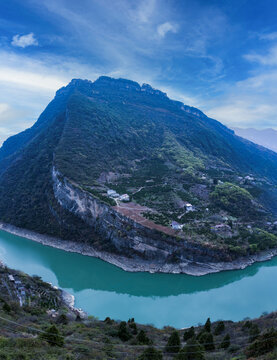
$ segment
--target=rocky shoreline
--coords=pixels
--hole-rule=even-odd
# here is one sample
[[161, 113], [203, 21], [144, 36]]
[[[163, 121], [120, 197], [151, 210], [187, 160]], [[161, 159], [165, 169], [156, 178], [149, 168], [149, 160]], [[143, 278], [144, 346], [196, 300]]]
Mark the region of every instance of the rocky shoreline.
[[79, 244], [73, 241], [65, 240], [44, 235], [28, 230], [4, 223], [0, 223], [0, 230], [35, 241], [44, 245], [53, 247], [65, 251], [78, 253], [82, 255], [95, 257], [112, 264], [126, 271], [133, 272], [167, 273], [178, 274], [186, 274], [196, 276], [201, 276], [222, 271], [243, 269], [257, 262], [268, 261], [277, 255], [277, 249], [266, 250], [248, 257], [242, 257], [230, 262], [209, 262], [205, 263], [197, 262], [189, 262], [174, 264], [167, 264], [159, 262], [155, 263], [146, 260], [144, 261], [140, 259], [132, 259], [122, 256], [105, 252], [98, 251], [84, 244]]

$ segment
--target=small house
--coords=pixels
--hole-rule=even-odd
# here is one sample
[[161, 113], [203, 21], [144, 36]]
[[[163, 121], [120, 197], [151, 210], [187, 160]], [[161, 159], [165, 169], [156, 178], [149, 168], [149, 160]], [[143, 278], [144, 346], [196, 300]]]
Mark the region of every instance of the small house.
[[124, 194], [120, 196], [119, 199], [121, 201], [126, 202], [130, 201], [130, 198], [128, 194]]
[[108, 197], [109, 196], [113, 196], [111, 195], [116, 194], [116, 191], [111, 189], [110, 188], [107, 192]]
[[15, 281], [14, 277], [12, 276], [14, 275], [8, 275], [9, 280], [13, 282]]
[[177, 230], [182, 230], [183, 227], [184, 226], [175, 221], [172, 221], [171, 224], [172, 229]]
[[184, 206], [187, 212], [195, 211], [195, 209], [193, 205], [189, 203], [186, 202]]

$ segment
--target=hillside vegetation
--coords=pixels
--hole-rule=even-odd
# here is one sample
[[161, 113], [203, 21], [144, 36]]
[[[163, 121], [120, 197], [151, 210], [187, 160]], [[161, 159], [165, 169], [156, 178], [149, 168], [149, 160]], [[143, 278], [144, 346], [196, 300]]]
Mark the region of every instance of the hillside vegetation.
[[[205, 115], [200, 111], [168, 98], [165, 94], [147, 85], [142, 86], [129, 80], [101, 77], [94, 82], [83, 80], [72, 80], [70, 84], [59, 91], [32, 128], [10, 138], [5, 142], [0, 150], [0, 220], [21, 227], [66, 239], [72, 239], [96, 245], [101, 243], [96, 229], [92, 232], [87, 223], [62, 206], [53, 194], [52, 172], [54, 166], [62, 176], [104, 203], [113, 206], [117, 203], [107, 195], [107, 190], [112, 189], [121, 194], [127, 193], [135, 212], [137, 204], [145, 208], [139, 215], [145, 218], [149, 227], [153, 227], [157, 224], [170, 228], [172, 221], [179, 223], [181, 228], [173, 235], [185, 240], [229, 252], [231, 257], [249, 254], [260, 250], [255, 238], [265, 236], [265, 249], [275, 247], [277, 204], [277, 154], [236, 136], [233, 131]], [[274, 241], [267, 242], [265, 234], [271, 234]]]

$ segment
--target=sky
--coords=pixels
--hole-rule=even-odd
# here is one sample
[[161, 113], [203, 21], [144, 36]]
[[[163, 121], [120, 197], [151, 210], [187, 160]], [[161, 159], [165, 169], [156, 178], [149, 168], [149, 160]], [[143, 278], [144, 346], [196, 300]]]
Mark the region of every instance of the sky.
[[31, 126], [55, 94], [56, 90], [65, 85], [74, 77], [93, 80], [102, 75], [127, 78], [141, 83], [147, 83], [167, 93], [169, 97], [199, 108], [209, 116], [231, 127], [277, 128], [277, 23], [276, 18], [277, 4], [274, 0], [79, 0], [0, 0], [0, 144], [9, 136]]

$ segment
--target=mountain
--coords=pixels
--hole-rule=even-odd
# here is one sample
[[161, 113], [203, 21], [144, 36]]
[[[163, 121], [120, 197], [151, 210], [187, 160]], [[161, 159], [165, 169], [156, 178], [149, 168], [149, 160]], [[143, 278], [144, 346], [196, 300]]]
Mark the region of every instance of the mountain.
[[[146, 84], [141, 85], [130, 80], [109, 78], [103, 76], [94, 82], [75, 79], [57, 92], [54, 98], [31, 128], [6, 140], [0, 150], [0, 220], [4, 223], [61, 239], [74, 241], [74, 250], [95, 255], [129, 270], [197, 272], [195, 262], [202, 263], [200, 273], [215, 271], [227, 267], [226, 263], [245, 255], [256, 256], [260, 251], [276, 247], [277, 243], [275, 220], [277, 213], [277, 154], [243, 139], [217, 121], [208, 117], [199, 110], [169, 99], [166, 94]], [[232, 266], [238, 267], [245, 266], [238, 262]], [[217, 263], [214, 267], [206, 263]], [[128, 194], [121, 199], [118, 195]]]
[[273, 128], [261, 129], [262, 130], [252, 128], [248, 128], [244, 129], [240, 128], [233, 128], [233, 129], [237, 135], [249, 140], [255, 143], [277, 152], [277, 130], [271, 129]]

